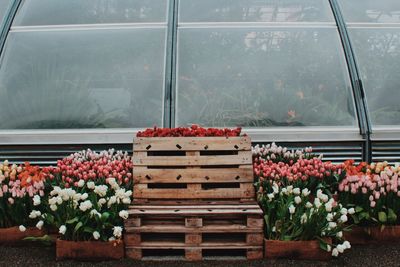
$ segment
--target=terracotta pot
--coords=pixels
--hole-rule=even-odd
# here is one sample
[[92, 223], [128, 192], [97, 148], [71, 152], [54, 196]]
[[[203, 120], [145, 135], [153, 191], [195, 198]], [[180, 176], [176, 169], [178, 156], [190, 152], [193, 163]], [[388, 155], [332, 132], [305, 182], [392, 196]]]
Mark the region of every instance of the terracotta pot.
[[[309, 241], [290, 241], [270, 240], [264, 239], [264, 254], [265, 258], [271, 259], [284, 258], [289, 259], [312, 260], [326, 261], [331, 259], [331, 253], [323, 250], [320, 247], [319, 241], [315, 240]], [[332, 241], [330, 239], [326, 241], [329, 243]]]
[[385, 226], [382, 231], [382, 229], [380, 226], [368, 227], [368, 231], [373, 241], [381, 243], [388, 242], [399, 242], [400, 238], [400, 225], [396, 225], [394, 226]]
[[0, 228], [0, 244], [6, 244], [21, 243], [25, 237], [40, 237], [44, 235], [45, 235], [45, 231], [37, 229], [36, 227], [29, 227], [23, 232], [20, 231], [18, 226], [14, 226], [16, 227], [4, 228]]
[[368, 229], [370, 229], [367, 227], [353, 226], [351, 229], [351, 231], [345, 232], [344, 233], [344, 239], [348, 241], [353, 245], [364, 245], [371, 242], [371, 237]]
[[57, 260], [66, 259], [77, 259], [96, 260], [100, 260], [111, 259], [116, 260], [124, 258], [124, 245], [123, 241], [113, 242], [91, 241], [81, 241], [77, 242], [73, 241], [68, 241], [57, 239], [56, 244], [56, 256]]

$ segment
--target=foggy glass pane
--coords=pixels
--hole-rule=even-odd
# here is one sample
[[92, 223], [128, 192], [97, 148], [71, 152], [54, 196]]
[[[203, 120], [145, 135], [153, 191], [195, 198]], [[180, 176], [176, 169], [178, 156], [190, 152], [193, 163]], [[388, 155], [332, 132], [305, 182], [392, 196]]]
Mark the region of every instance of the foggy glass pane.
[[180, 0], [179, 15], [180, 22], [333, 22], [334, 20], [328, 0]]
[[11, 0], [0, 0], [0, 28], [2, 24], [2, 23], [10, 4], [11, 4]]
[[207, 126], [240, 126], [257, 127], [280, 126], [356, 126], [356, 121], [354, 107], [348, 74], [342, 49], [336, 29], [286, 28], [265, 29], [261, 28], [247, 29], [180, 29], [178, 37], [177, 112], [177, 125], [196, 123]]
[[366, 93], [371, 120], [374, 125], [400, 125], [400, 32], [400, 28], [396, 29], [383, 29], [371, 28], [369, 29], [350, 29], [352, 43], [356, 56], [361, 76]]
[[154, 22], [166, 22], [167, 5], [168, 0], [25, 0], [19, 10], [14, 21], [14, 26], [50, 25], [77, 24], [112, 23]]
[[339, 3], [346, 22], [352, 22], [375, 23], [400, 23], [400, 0], [338, 0]]
[[149, 127], [162, 124], [164, 74], [165, 38], [165, 29], [133, 29], [113, 30], [103, 30], [16, 32], [10, 32], [0, 63], [0, 129], [57, 129], [80, 128], [120, 128]]

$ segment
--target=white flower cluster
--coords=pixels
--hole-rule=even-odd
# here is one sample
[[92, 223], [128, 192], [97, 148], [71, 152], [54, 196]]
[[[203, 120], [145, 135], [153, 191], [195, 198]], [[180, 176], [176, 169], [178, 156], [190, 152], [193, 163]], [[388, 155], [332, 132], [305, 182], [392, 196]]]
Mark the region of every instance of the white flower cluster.
[[260, 157], [264, 158], [268, 160], [273, 160], [279, 157], [289, 159], [301, 158], [299, 159], [305, 158], [310, 156], [312, 152], [312, 147], [307, 147], [303, 150], [304, 149], [298, 150], [293, 150], [289, 151], [286, 147], [278, 146], [273, 142], [272, 144], [262, 145], [261, 146], [257, 144], [256, 146], [252, 147], [252, 151], [253, 157]]
[[73, 160], [77, 160], [83, 162], [83, 161], [99, 159], [100, 158], [106, 158], [112, 161], [115, 160], [121, 160], [129, 157], [127, 152], [117, 151], [116, 152], [113, 148], [111, 149], [102, 151], [98, 153], [89, 149], [74, 153], [67, 157], [67, 159]]

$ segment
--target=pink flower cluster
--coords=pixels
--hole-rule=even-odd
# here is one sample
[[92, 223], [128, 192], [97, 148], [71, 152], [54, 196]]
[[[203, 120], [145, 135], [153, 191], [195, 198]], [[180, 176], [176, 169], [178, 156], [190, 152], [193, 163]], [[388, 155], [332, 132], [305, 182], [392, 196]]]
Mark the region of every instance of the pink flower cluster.
[[339, 185], [339, 192], [347, 192], [353, 195], [363, 194], [364, 195], [369, 195], [370, 207], [374, 208], [376, 206], [376, 202], [381, 198], [386, 196], [391, 193], [392, 193], [400, 197], [400, 192], [399, 188], [400, 182], [400, 168], [394, 166], [390, 166], [386, 163], [381, 163], [368, 165], [362, 162], [359, 166], [366, 166], [364, 170], [356, 173], [353, 170], [359, 167], [353, 165], [354, 162], [345, 162], [347, 174], [346, 176]]
[[41, 171], [38, 167], [30, 166], [28, 162], [24, 165], [18, 166], [14, 164], [10, 165], [8, 161], [4, 161], [4, 163], [0, 165], [0, 197], [6, 197], [10, 204], [14, 204], [15, 198], [23, 198], [27, 195], [32, 198], [33, 196], [38, 194], [43, 197], [44, 193], [44, 176]]
[[132, 171], [133, 165], [131, 157], [126, 152], [118, 151], [112, 149], [98, 153], [89, 149], [75, 153], [57, 162], [57, 166], [53, 171], [53, 173], [61, 175], [61, 179], [65, 182], [65, 187], [77, 186], [79, 180], [90, 180], [94, 181], [98, 179], [115, 178], [119, 184], [127, 184], [131, 182], [132, 178]]
[[260, 158], [255, 160], [253, 167], [255, 175], [261, 179], [259, 180], [279, 180], [283, 178], [287, 178], [290, 181], [302, 180], [305, 181], [312, 177], [321, 179], [325, 176], [330, 176], [336, 173], [337, 171], [340, 172], [340, 165], [339, 167], [335, 165], [330, 162], [323, 162], [320, 158], [304, 159], [300, 159], [296, 161], [290, 160], [289, 163], [281, 162], [276, 163], [271, 160], [265, 160]]

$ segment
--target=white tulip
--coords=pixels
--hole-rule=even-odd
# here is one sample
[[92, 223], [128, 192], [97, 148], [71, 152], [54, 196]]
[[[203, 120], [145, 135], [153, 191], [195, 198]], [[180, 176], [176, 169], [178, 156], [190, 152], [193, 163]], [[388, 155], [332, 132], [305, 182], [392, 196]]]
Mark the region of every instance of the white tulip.
[[38, 229], [42, 229], [42, 228], [44, 224], [44, 223], [41, 219], [36, 225], [36, 226]]
[[339, 254], [339, 252], [337, 248], [334, 248], [332, 251], [332, 256], [337, 257]]
[[26, 227], [24, 225], [20, 225], [19, 227], [19, 231], [24, 232], [26, 231]]
[[128, 211], [124, 210], [121, 210], [119, 213], [119, 215], [121, 218], [125, 220], [128, 219], [129, 215]]
[[95, 183], [91, 181], [87, 182], [87, 187], [90, 189], [94, 189], [95, 187]]
[[114, 226], [113, 229], [113, 234], [116, 238], [120, 238], [122, 235], [122, 227], [118, 226]]
[[40, 205], [41, 204], [41, 200], [39, 195], [35, 195], [33, 198], [33, 205], [36, 206]]
[[290, 214], [294, 214], [295, 213], [295, 209], [296, 209], [292, 204], [289, 208], [289, 210]]
[[294, 199], [294, 200], [296, 204], [300, 204], [302, 200], [300, 196], [296, 196]]
[[67, 229], [65, 225], [61, 225], [59, 228], [59, 233], [63, 235], [65, 234]]
[[94, 230], [93, 235], [94, 239], [97, 240], [101, 237], [100, 236], [99, 232], [95, 231]]
[[85, 183], [85, 181], [81, 179], [78, 181], [78, 187], [83, 187]]
[[355, 213], [355, 209], [354, 208], [350, 208], [349, 210], [348, 208], [348, 213], [350, 214], [354, 214]]

